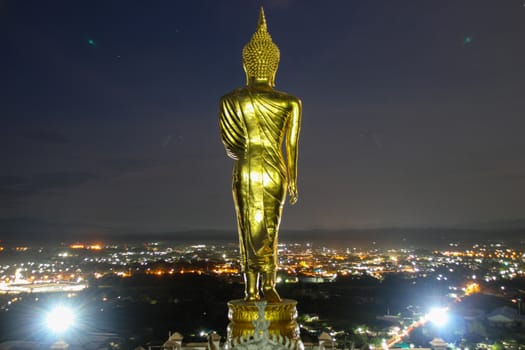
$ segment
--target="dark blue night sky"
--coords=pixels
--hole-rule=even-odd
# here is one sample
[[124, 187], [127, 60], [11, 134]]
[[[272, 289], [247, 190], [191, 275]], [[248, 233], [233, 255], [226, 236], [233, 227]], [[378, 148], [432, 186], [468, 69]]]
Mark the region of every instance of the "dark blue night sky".
[[312, 1], [308, 0], [238, 1], [195, 0], [189, 1], [42, 1], [0, 1], [0, 235], [55, 232], [124, 234], [204, 229], [236, 230], [231, 190], [231, 160], [226, 157], [218, 132], [218, 100], [223, 94], [245, 84], [240, 52], [256, 28], [259, 7], [264, 4], [270, 33], [282, 52], [276, 88], [298, 96], [303, 100], [303, 123], [300, 143], [299, 203], [285, 206], [282, 229], [334, 229], [380, 227], [432, 227], [525, 226], [525, 2], [514, 0], [444, 0]]

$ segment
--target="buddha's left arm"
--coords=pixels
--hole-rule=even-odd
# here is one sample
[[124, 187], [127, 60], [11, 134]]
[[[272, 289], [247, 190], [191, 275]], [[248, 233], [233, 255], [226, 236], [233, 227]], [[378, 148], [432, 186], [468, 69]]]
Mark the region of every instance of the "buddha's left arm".
[[226, 97], [221, 98], [220, 105], [219, 125], [222, 141], [225, 147], [227, 153], [230, 158], [237, 160], [241, 158], [244, 151], [245, 140], [244, 139], [245, 132], [242, 122], [235, 112], [235, 101], [230, 97]]
[[302, 107], [300, 99], [294, 99], [291, 103], [292, 108], [287, 130], [286, 141], [286, 152], [288, 176], [288, 186], [290, 198], [290, 203], [293, 204], [298, 200], [297, 181], [298, 155], [298, 143], [300, 131]]

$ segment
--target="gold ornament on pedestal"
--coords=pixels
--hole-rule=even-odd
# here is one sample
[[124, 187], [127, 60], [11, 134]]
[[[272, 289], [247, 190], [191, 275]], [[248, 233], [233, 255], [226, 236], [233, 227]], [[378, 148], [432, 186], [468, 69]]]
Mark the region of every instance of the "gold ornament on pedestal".
[[[234, 323], [251, 325], [256, 309], [253, 303], [261, 299], [260, 291], [268, 304], [267, 309], [276, 310], [272, 303], [283, 303], [275, 287], [276, 282], [278, 231], [287, 190], [290, 196], [290, 203], [294, 204], [298, 199], [297, 182], [298, 143], [301, 119], [301, 101], [296, 97], [274, 89], [276, 73], [281, 53], [268, 32], [264, 12], [261, 8], [257, 29], [242, 51], [243, 63], [247, 82], [246, 86], [232, 91], [221, 98], [219, 122], [222, 140], [229, 157], [235, 160], [233, 172], [233, 195], [237, 217], [241, 262], [245, 283], [245, 299], [230, 302], [230, 319]], [[293, 304], [293, 311], [289, 310], [283, 313], [286, 321], [271, 315], [272, 322], [289, 322], [281, 327], [281, 332], [297, 339], [295, 316], [290, 318], [289, 313], [296, 315], [295, 301], [285, 301], [285, 305]], [[249, 315], [245, 321], [239, 319], [236, 315]], [[284, 141], [287, 156], [284, 157], [282, 147]], [[280, 313], [272, 311], [273, 315]]]

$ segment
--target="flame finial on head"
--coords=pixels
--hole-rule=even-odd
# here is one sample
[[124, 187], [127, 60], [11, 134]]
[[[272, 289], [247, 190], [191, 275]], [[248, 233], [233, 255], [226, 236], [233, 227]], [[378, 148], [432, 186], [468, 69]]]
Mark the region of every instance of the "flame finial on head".
[[272, 39], [267, 29], [267, 24], [263, 8], [261, 7], [257, 28], [250, 41], [245, 46], [242, 53], [243, 59], [243, 65], [246, 72], [248, 82], [250, 78], [259, 79], [268, 79], [273, 87], [275, 75], [278, 67], [280, 57], [280, 53], [279, 49]]
[[257, 30], [262, 29], [266, 31], [267, 31], [267, 24], [265, 15], [263, 7], [261, 5], [260, 11], [258, 23]]

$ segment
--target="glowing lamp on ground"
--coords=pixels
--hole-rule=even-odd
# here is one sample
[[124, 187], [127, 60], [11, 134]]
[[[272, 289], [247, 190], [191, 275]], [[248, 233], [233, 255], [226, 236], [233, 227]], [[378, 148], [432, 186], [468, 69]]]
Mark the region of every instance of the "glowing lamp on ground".
[[46, 316], [46, 323], [48, 328], [53, 332], [58, 334], [64, 332], [74, 324], [75, 317], [73, 312], [71, 308], [64, 306], [59, 306], [49, 312]]
[[435, 325], [435, 326], [440, 327], [444, 326], [448, 321], [448, 319], [447, 308], [434, 308], [432, 309], [431, 309], [427, 317], [428, 320]]

